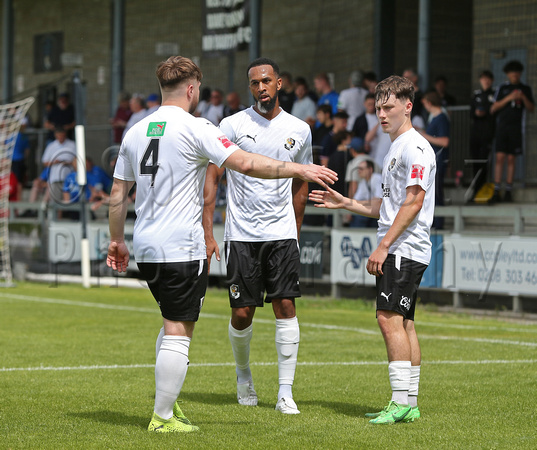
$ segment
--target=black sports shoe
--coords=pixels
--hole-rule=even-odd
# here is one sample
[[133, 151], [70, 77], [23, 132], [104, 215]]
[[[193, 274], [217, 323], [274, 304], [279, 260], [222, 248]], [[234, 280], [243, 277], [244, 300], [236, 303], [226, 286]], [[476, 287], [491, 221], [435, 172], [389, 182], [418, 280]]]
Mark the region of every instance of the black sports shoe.
[[491, 204], [499, 203], [501, 200], [500, 195], [498, 190], [494, 190], [494, 193], [492, 197], [488, 200], [488, 204], [493, 205]]

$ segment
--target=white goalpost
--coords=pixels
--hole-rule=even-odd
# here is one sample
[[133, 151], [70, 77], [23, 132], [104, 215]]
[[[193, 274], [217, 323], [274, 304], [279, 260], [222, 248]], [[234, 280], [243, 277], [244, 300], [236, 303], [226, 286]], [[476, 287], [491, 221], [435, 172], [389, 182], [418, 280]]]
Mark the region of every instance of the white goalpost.
[[11, 264], [9, 241], [9, 198], [10, 176], [13, 152], [21, 124], [28, 110], [34, 101], [34, 97], [30, 97], [14, 103], [0, 105], [0, 286], [5, 287], [13, 286]]

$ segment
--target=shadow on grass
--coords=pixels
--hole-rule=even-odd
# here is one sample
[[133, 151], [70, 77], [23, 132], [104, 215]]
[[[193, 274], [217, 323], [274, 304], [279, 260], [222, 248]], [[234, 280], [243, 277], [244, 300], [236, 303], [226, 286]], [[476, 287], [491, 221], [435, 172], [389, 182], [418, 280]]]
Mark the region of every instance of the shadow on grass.
[[134, 427], [146, 429], [151, 418], [149, 415], [143, 417], [139, 416], [126, 414], [119, 411], [114, 411], [102, 410], [100, 411], [93, 411], [73, 413], [69, 413], [70, 416], [80, 419], [87, 419], [98, 422], [122, 426], [134, 426]]
[[301, 401], [297, 400], [298, 405], [299, 409], [305, 405], [310, 405], [314, 407], [320, 407], [332, 410], [337, 414], [345, 415], [346, 416], [360, 418], [364, 418], [366, 412], [374, 412], [383, 409], [376, 406], [371, 407], [353, 403], [341, 402], [333, 402], [321, 400], [317, 400]]
[[[314, 400], [302, 401], [296, 398], [299, 408], [304, 405], [310, 405], [313, 407], [320, 407], [332, 410], [337, 414], [341, 414], [347, 416], [360, 418], [364, 418], [366, 412], [372, 412], [379, 411], [383, 407], [362, 405], [349, 402], [333, 402], [322, 400]], [[182, 392], [179, 399], [186, 403], [181, 403], [181, 407], [188, 408], [188, 402], [200, 403], [210, 405], [238, 405], [235, 394], [201, 393], [194, 393]], [[276, 402], [266, 402], [260, 400], [256, 408], [270, 409], [274, 410]]]

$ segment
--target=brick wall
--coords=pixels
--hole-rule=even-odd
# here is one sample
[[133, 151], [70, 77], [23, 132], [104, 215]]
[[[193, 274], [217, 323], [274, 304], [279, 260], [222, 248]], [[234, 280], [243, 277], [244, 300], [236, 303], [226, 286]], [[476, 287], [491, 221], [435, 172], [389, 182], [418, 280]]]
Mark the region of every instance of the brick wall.
[[[373, 70], [375, 0], [350, 1], [346, 0], [275, 0], [262, 2], [262, 22], [261, 53], [278, 61], [282, 69], [307, 78], [311, 82], [318, 71], [333, 72], [337, 91], [347, 87], [349, 73], [358, 68]], [[527, 78], [530, 85], [537, 90], [536, 58], [537, 54], [537, 1], [517, 0], [509, 3], [499, 0], [453, 0], [449, 2], [431, 2], [431, 80], [441, 73], [448, 78], [450, 92], [455, 95], [459, 104], [465, 104], [477, 84], [477, 73], [490, 65], [491, 55], [502, 49], [524, 48], [527, 53]], [[42, 3], [31, 0], [13, 0], [15, 24], [13, 81], [20, 77], [24, 78], [24, 94], [35, 95], [37, 87], [72, 74], [73, 68], [68, 67], [56, 72], [33, 74], [33, 39], [36, 34], [60, 31], [64, 32], [64, 51], [83, 54], [84, 64], [82, 70], [87, 89], [87, 125], [106, 124], [110, 113], [110, 101], [112, 0], [48, 0]], [[168, 55], [156, 55], [156, 43], [170, 43], [179, 45], [179, 53], [199, 61], [204, 73], [203, 85], [227, 90], [232, 84], [246, 104], [248, 98], [245, 71], [250, 59], [247, 51], [237, 53], [234, 58], [204, 58], [201, 54], [202, 1], [156, 0], [150, 3], [140, 0], [125, 1], [124, 89], [147, 94], [158, 90], [154, 72], [157, 63]], [[382, 2], [394, 7], [395, 31], [393, 68], [400, 74], [405, 67], [417, 65], [418, 8], [419, 0], [395, 0]], [[528, 150], [526, 176], [537, 181], [537, 122], [535, 113], [528, 123]], [[97, 154], [108, 145], [110, 135], [94, 133], [88, 144], [88, 152]], [[64, 79], [57, 88], [63, 91], [68, 85]], [[35, 106], [30, 112], [36, 119], [40, 113]], [[104, 74], [104, 83], [99, 83], [98, 73]]]

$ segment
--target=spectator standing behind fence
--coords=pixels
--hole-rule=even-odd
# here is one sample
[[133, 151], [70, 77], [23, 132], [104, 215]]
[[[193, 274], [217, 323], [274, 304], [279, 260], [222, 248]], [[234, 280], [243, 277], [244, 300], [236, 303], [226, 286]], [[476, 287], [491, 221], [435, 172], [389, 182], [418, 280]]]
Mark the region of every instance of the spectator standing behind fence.
[[330, 81], [327, 74], [323, 72], [315, 76], [314, 81], [314, 85], [316, 90], [319, 95], [317, 105], [328, 104], [332, 106], [333, 114], [336, 114], [338, 110], [338, 102], [339, 96], [337, 92], [331, 87]]
[[224, 116], [224, 112], [223, 93], [220, 89], [214, 89], [211, 93], [210, 101], [210, 105], [207, 112], [206, 118], [217, 127]]
[[[381, 200], [383, 196], [382, 183], [382, 177], [380, 173], [375, 172], [375, 164], [373, 160], [365, 157], [358, 165], [357, 170], [360, 180], [357, 189], [352, 198], [357, 201], [371, 202], [375, 201], [377, 202]], [[374, 228], [378, 227], [378, 221], [374, 218], [358, 215], [353, 215], [349, 225], [351, 227]]]
[[206, 87], [201, 90], [200, 96], [200, 100], [197, 107], [193, 114], [193, 116], [206, 118], [208, 110], [210, 106], [211, 89], [208, 87]]
[[[93, 212], [104, 204], [108, 204], [109, 196], [104, 190], [105, 187], [101, 173], [105, 175], [108, 181], [108, 189], [112, 179], [106, 175], [102, 169], [96, 170], [97, 166], [95, 166], [90, 158], [86, 158], [86, 172], [85, 199], [91, 205], [92, 219], [96, 218]], [[75, 157], [72, 164], [75, 171], [68, 174], [63, 183], [63, 202], [66, 204], [74, 204], [80, 202], [82, 189], [78, 183], [76, 170], [77, 166], [77, 161]], [[79, 211], [63, 211], [62, 218], [68, 218], [74, 220], [79, 220], [80, 216]]]
[[371, 71], [364, 72], [362, 86], [370, 93], [375, 93], [376, 85], [378, 84], [378, 80], [375, 72]]
[[111, 124], [113, 129], [114, 140], [114, 144], [120, 144], [122, 139], [123, 133], [125, 129], [126, 125], [132, 114], [129, 104], [130, 100], [130, 94], [126, 92], [121, 92], [118, 97], [118, 106], [115, 113], [114, 117], [109, 120]]
[[296, 97], [294, 90], [294, 86], [290, 72], [282, 72], [280, 75], [282, 82], [282, 86], [278, 94], [279, 102], [281, 108], [290, 114]]
[[535, 106], [531, 87], [521, 82], [521, 77], [524, 67], [519, 61], [514, 60], [507, 63], [503, 68], [508, 80], [497, 88], [491, 109], [491, 113], [497, 113], [496, 130], [496, 160], [494, 182], [494, 192], [491, 203], [500, 201], [500, 187], [505, 163], [507, 162], [507, 169], [505, 190], [503, 201], [512, 202], [512, 186], [514, 177], [516, 156], [522, 154], [524, 141], [523, 128], [526, 110], [533, 113]]
[[[442, 108], [441, 99], [438, 93], [434, 91], [430, 91], [425, 94], [422, 100], [423, 106], [429, 114], [429, 121], [425, 131], [421, 130], [420, 133], [431, 145], [435, 153], [436, 157], [435, 200], [435, 205], [442, 206], [445, 204], [444, 195], [444, 180], [449, 157], [450, 127], [450, 123], [449, 118]], [[432, 227], [442, 230], [444, 221], [442, 217], [435, 217]]]
[[295, 80], [295, 94], [296, 98], [293, 104], [291, 112], [292, 115], [308, 123], [311, 127], [315, 124], [316, 108], [315, 103], [308, 94], [309, 90], [306, 80], [300, 77]]
[[449, 106], [453, 106], [456, 105], [456, 101], [455, 97], [448, 93], [447, 90], [448, 83], [447, 79], [444, 75], [440, 75], [435, 78], [434, 89], [439, 95], [441, 99], [441, 105], [445, 108]]
[[322, 166], [327, 166], [330, 157], [337, 149], [337, 144], [334, 138], [336, 134], [342, 131], [346, 131], [347, 127], [348, 115], [345, 111], [335, 113], [333, 120], [333, 126], [331, 131], [326, 135], [322, 141], [321, 145], [322, 147], [320, 155], [320, 161]]
[[224, 107], [224, 111], [223, 116], [228, 117], [247, 108], [241, 103], [240, 97], [238, 93], [233, 91], [227, 94], [226, 99], [226, 103], [227, 103]]
[[73, 131], [76, 124], [75, 119], [75, 111], [73, 106], [70, 102], [70, 97], [68, 93], [64, 92], [59, 95], [56, 105], [53, 106], [48, 115], [44, 125], [49, 131], [47, 138], [47, 143], [54, 141], [54, 131], [59, 128], [63, 129], [67, 132], [67, 136], [70, 140], [74, 138], [74, 133]]
[[72, 163], [76, 156], [76, 151], [75, 142], [67, 138], [67, 132], [62, 128], [57, 128], [54, 134], [55, 140], [46, 146], [42, 159], [42, 163], [45, 168], [40, 176], [34, 181], [30, 195], [29, 201], [33, 202], [37, 201], [39, 195], [43, 188], [48, 188], [43, 201], [47, 201], [50, 195], [55, 202], [61, 203], [63, 198], [63, 183], [67, 175], [73, 171]]
[[412, 116], [412, 120], [413, 126], [417, 129], [425, 129], [425, 122], [427, 114], [424, 108], [422, 103], [423, 93], [420, 89], [418, 84], [419, 78], [417, 73], [415, 69], [411, 68], [404, 69], [402, 76], [408, 79], [412, 82], [415, 90], [415, 97], [413, 105]]
[[161, 104], [160, 97], [157, 93], [152, 93], [147, 96], [146, 101], [146, 106], [147, 110], [146, 112], [146, 116], [151, 114], [157, 110], [160, 106]]
[[317, 107], [316, 116], [317, 120], [321, 125], [317, 127], [312, 130], [312, 144], [315, 146], [321, 146], [324, 138], [329, 134], [333, 127], [333, 120], [332, 109], [330, 105], [321, 105]]
[[133, 94], [129, 102], [129, 106], [132, 112], [132, 114], [127, 123], [123, 132], [122, 138], [124, 138], [129, 129], [138, 122], [144, 118], [147, 114], [144, 97], [140, 94]]
[[366, 89], [362, 87], [363, 75], [361, 71], [352, 71], [349, 77], [349, 88], [341, 91], [338, 98], [338, 106], [337, 104], [338, 111], [345, 111], [349, 116], [347, 128], [350, 132], [351, 131], [357, 118], [365, 111], [364, 102], [365, 98], [368, 93]]
[[30, 149], [29, 141], [27, 136], [24, 132], [29, 121], [27, 117], [25, 117], [22, 122], [18, 133], [16, 139], [13, 151], [11, 170], [17, 178], [17, 187], [15, 195], [15, 201], [20, 200], [22, 197], [23, 186], [26, 180], [26, 168], [25, 159]]
[[[485, 161], [488, 160], [492, 147], [492, 143], [494, 138], [495, 122], [495, 118], [491, 111], [491, 107], [494, 101], [494, 91], [493, 87], [494, 75], [488, 70], [484, 70], [479, 77], [480, 89], [474, 91], [471, 101], [471, 109], [470, 113], [472, 122], [470, 137], [470, 151], [472, 159]], [[487, 162], [479, 163], [475, 161], [472, 165], [473, 169], [473, 176], [476, 177], [475, 182], [474, 191], [476, 194], [487, 180]]]
[[364, 111], [356, 120], [352, 128], [353, 138], [353, 146], [363, 148], [365, 153], [369, 153], [371, 149], [370, 142], [366, 142], [365, 138], [368, 131], [374, 128], [378, 125], [378, 119], [375, 110], [375, 95], [369, 92], [364, 99]]

